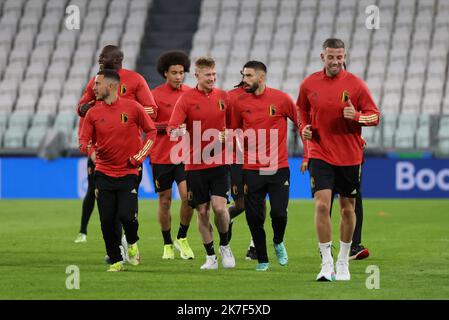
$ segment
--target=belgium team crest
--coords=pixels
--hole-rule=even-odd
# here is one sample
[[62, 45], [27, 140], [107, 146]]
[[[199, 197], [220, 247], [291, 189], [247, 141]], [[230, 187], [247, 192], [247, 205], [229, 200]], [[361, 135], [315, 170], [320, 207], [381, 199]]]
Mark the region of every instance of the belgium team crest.
[[348, 101], [349, 97], [349, 92], [345, 90], [342, 92], [341, 101], [342, 102], [344, 102]]
[[120, 94], [121, 96], [125, 95], [127, 90], [126, 91], [126, 87], [125, 84], [121, 84], [120, 87]]
[[128, 119], [128, 117], [127, 113], [121, 113], [120, 116], [120, 122], [123, 124], [127, 123]]
[[270, 105], [269, 108], [269, 114], [270, 116], [274, 116], [276, 113], [276, 106], [274, 105]]
[[223, 100], [219, 100], [218, 105], [219, 103], [219, 109], [222, 111], [224, 111], [225, 107], [225, 104]]

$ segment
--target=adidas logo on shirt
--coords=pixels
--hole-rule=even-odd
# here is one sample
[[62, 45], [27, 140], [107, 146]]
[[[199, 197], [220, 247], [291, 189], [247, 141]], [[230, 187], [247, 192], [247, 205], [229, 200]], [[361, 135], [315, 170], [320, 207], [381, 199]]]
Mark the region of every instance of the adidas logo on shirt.
[[135, 188], [131, 190], [132, 195], [133, 194], [137, 194], [137, 192]]
[[284, 186], [289, 186], [289, 183], [287, 179], [284, 184]]

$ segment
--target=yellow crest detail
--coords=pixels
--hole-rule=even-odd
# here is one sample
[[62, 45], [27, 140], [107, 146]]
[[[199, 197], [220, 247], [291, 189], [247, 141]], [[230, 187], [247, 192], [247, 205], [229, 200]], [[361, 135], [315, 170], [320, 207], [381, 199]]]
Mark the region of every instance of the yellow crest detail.
[[274, 116], [276, 113], [276, 106], [274, 105], [270, 105], [269, 108], [269, 114], [270, 116]]
[[224, 111], [225, 107], [224, 101], [223, 100], [219, 100], [219, 109], [222, 111]]
[[128, 117], [127, 113], [121, 113], [120, 115], [120, 119], [121, 123], [127, 123], [128, 119]]
[[345, 102], [348, 101], [349, 97], [349, 92], [345, 90], [342, 92], [341, 102]]
[[123, 95], [121, 96], [125, 95], [127, 90], [126, 91], [126, 87], [125, 84], [121, 84], [120, 87], [120, 95]]

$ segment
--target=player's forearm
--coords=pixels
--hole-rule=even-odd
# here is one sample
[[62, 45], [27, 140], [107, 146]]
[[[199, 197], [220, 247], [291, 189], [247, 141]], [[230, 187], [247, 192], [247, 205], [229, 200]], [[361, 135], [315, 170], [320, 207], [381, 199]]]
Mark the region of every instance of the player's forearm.
[[362, 126], [377, 126], [379, 123], [379, 114], [375, 112], [367, 112], [363, 113], [361, 112], [356, 112], [355, 115], [354, 120]]

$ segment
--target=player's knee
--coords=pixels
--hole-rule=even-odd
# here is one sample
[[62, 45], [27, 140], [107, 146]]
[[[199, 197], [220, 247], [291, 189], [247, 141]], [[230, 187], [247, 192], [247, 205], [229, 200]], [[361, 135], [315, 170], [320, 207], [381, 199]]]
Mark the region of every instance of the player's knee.
[[318, 214], [324, 214], [328, 215], [330, 211], [330, 205], [328, 203], [319, 201], [319, 202], [316, 203], [316, 210]]
[[343, 207], [345, 208], [341, 208], [340, 212], [343, 219], [344, 218], [349, 218], [355, 216], [354, 208], [348, 207]]
[[287, 217], [287, 212], [286, 210], [278, 209], [276, 210], [271, 210], [270, 214], [273, 220], [274, 219], [286, 219]]
[[170, 209], [171, 205], [171, 199], [167, 197], [162, 197], [162, 195], [159, 199], [159, 205], [162, 210], [167, 211]]

